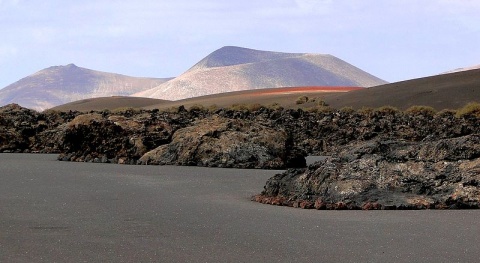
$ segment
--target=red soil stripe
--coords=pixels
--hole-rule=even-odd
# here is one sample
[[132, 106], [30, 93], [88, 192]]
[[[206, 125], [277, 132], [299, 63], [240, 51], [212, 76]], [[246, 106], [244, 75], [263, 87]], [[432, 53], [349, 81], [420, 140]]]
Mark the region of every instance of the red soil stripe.
[[251, 93], [251, 95], [270, 95], [274, 94], [291, 93], [312, 92], [347, 92], [349, 91], [363, 89], [362, 87], [332, 87], [312, 86], [308, 86], [304, 87], [288, 87], [272, 89], [261, 91]]

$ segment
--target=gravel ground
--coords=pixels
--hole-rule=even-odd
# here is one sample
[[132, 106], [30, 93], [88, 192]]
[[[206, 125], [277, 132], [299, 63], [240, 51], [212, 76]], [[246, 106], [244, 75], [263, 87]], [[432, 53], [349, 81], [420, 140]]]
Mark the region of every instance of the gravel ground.
[[0, 154], [0, 262], [478, 262], [480, 258], [480, 210], [431, 211], [316, 211], [264, 205], [250, 201], [250, 196], [260, 192], [266, 180], [280, 171], [273, 171], [161, 166], [137, 166], [60, 162], [52, 155]]

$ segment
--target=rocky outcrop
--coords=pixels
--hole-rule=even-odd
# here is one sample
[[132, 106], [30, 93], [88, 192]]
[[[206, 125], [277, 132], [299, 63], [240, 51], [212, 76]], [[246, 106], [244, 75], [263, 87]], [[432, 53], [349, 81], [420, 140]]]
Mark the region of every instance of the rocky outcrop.
[[[447, 111], [439, 114], [433, 114], [428, 112], [406, 113], [386, 107], [381, 109], [358, 111], [321, 109], [317, 111], [310, 111], [263, 107], [231, 109], [206, 110], [199, 107], [188, 110], [182, 107], [168, 112], [127, 110], [122, 112], [101, 111], [84, 114], [77, 112], [58, 112], [52, 111], [40, 113], [23, 108], [17, 105], [10, 105], [0, 108], [0, 152], [28, 152], [61, 153], [59, 160], [109, 162], [135, 164], [143, 156], [141, 163], [147, 163], [213, 166], [220, 167], [258, 167], [271, 168], [304, 166], [306, 155], [328, 155], [337, 156], [348, 145], [356, 144], [365, 146], [372, 141], [405, 141], [413, 144], [417, 142], [438, 142], [442, 139], [456, 138], [480, 133], [477, 116], [473, 115], [456, 116], [454, 112]], [[452, 156], [463, 156], [463, 150], [455, 152], [437, 145], [438, 152], [434, 154], [432, 149], [425, 150], [424, 156], [428, 154], [446, 160]], [[271, 140], [272, 144], [265, 143], [264, 140]]]
[[268, 180], [261, 194], [253, 197], [255, 201], [270, 204], [319, 209], [413, 209], [436, 208], [440, 209], [453, 208], [480, 208], [480, 135], [475, 134], [449, 139], [444, 139], [414, 143], [401, 140], [395, 140], [387, 141], [378, 139], [366, 142], [357, 142], [345, 147], [336, 155], [314, 164], [305, 169], [292, 169], [282, 174], [277, 175]]
[[74, 118], [78, 113], [74, 112], [53, 112], [41, 113], [28, 109], [22, 107], [16, 104], [10, 104], [0, 108], [0, 152], [10, 153], [11, 152], [20, 153], [24, 152], [53, 153], [58, 153], [62, 150], [59, 141], [61, 136], [59, 132], [59, 127], [63, 124]]
[[305, 165], [305, 161], [294, 164], [292, 160], [302, 160], [291, 156], [287, 145], [288, 137], [286, 131], [273, 129], [251, 121], [236, 119], [229, 119], [215, 116], [213, 117], [199, 120], [190, 127], [183, 128], [174, 133], [171, 143], [159, 147], [145, 154], [139, 161], [143, 164], [182, 165], [216, 167], [279, 169], [291, 165]]
[[39, 113], [13, 104], [0, 108], [0, 152], [21, 152], [60, 153], [59, 161], [108, 162], [127, 164], [165, 164], [222, 167], [278, 169], [288, 167], [301, 167], [305, 165], [305, 155], [310, 154], [332, 156], [305, 168], [291, 169], [268, 180], [262, 193], [252, 198], [263, 203], [321, 209], [409, 209], [432, 208], [480, 208], [480, 127], [477, 115], [467, 114], [460, 117], [449, 111], [440, 114], [422, 113], [406, 113], [388, 108], [354, 112], [346, 110], [324, 110], [320, 112], [297, 110], [269, 109], [260, 107], [254, 111], [246, 110], [219, 109], [214, 112], [200, 109], [187, 110], [183, 107], [170, 112], [128, 110], [114, 113], [106, 111], [83, 114], [76, 112], [49, 112]]
[[121, 115], [113, 115], [94, 113], [80, 115], [66, 124], [61, 142], [64, 151], [57, 159], [64, 161], [95, 162], [129, 164], [136, 164], [137, 160], [148, 151], [158, 146], [169, 142], [174, 131], [177, 127], [175, 121], [159, 118], [159, 116], [151, 112], [146, 112], [135, 114], [127, 112]]
[[28, 148], [30, 143], [28, 138], [35, 136], [36, 130], [34, 126], [30, 123], [37, 123], [37, 116], [36, 112], [21, 107], [15, 104], [11, 104], [0, 108], [0, 142], [2, 142], [0, 146], [0, 152], [21, 152]]

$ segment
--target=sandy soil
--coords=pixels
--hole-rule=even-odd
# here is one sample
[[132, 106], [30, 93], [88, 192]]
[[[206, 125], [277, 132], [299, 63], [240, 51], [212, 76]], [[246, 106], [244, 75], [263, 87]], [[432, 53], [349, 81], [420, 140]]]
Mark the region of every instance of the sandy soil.
[[244, 170], [162, 166], [125, 166], [119, 165], [58, 162], [53, 155], [0, 154], [0, 262], [477, 262], [480, 254], [480, 211], [315, 211], [265, 205], [249, 201], [250, 196], [261, 191], [264, 181], [278, 171]]

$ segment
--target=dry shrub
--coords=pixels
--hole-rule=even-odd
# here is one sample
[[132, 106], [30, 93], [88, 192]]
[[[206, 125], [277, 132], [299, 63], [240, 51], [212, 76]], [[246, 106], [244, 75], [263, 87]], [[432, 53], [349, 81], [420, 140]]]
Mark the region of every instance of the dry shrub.
[[122, 107], [118, 108], [111, 110], [111, 113], [116, 114], [132, 114], [139, 113], [141, 110], [139, 108], [127, 107]]
[[394, 115], [399, 113], [401, 112], [398, 108], [391, 106], [390, 106], [386, 105], [388, 106], [383, 106], [375, 109], [375, 113], [376, 112], [384, 114]]
[[253, 104], [234, 104], [229, 107], [229, 109], [236, 111], [249, 112], [254, 112], [260, 110], [263, 106], [260, 104], [257, 103]]
[[161, 109], [154, 109], [157, 110], [160, 112], [165, 113], [176, 113], [180, 112], [180, 108], [182, 107], [184, 110], [184, 106], [182, 105], [183, 106], [173, 106]]
[[440, 111], [435, 115], [441, 117], [445, 117], [456, 116], [457, 112], [456, 110], [448, 109], [444, 109]]
[[276, 110], [283, 110], [284, 108], [284, 107], [280, 105], [281, 104], [274, 102], [276, 103], [273, 103], [269, 105], [266, 106], [267, 109]]
[[248, 109], [252, 112], [254, 112], [260, 110], [263, 106], [261, 104], [257, 103], [253, 104], [251, 104], [247, 105]]
[[214, 104], [210, 105], [207, 107], [207, 109], [208, 111], [212, 113], [218, 111], [216, 110], [220, 110], [219, 109], [218, 105]]
[[317, 106], [306, 108], [305, 111], [313, 113], [330, 113], [334, 112], [334, 109], [330, 107], [326, 106], [317, 105]]
[[355, 112], [355, 110], [351, 107], [342, 107], [339, 111], [343, 113], [346, 113], [350, 114]]
[[457, 117], [466, 117], [471, 116], [480, 117], [480, 103], [474, 102], [470, 103], [469, 103], [462, 108], [457, 111], [456, 114]]
[[205, 106], [199, 104], [195, 104], [191, 106], [190, 106], [189, 110], [190, 112], [195, 111], [204, 111], [206, 110]]
[[238, 111], [246, 111], [244, 112], [248, 111], [248, 106], [245, 104], [233, 104], [229, 107], [231, 110]]
[[373, 108], [369, 107], [363, 107], [357, 111], [359, 112], [358, 113], [365, 115], [369, 115], [373, 113], [375, 110]]
[[330, 105], [323, 100], [319, 99], [315, 101], [316, 105], [322, 107], [327, 107]]
[[416, 116], [434, 116], [436, 112], [434, 108], [429, 106], [412, 106], [405, 110], [405, 113]]
[[306, 103], [310, 100], [309, 99], [307, 96], [301, 96], [297, 98], [296, 103], [298, 105]]

